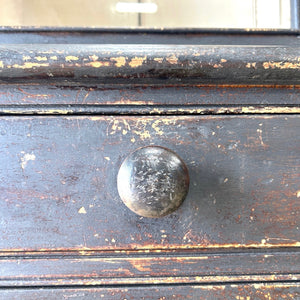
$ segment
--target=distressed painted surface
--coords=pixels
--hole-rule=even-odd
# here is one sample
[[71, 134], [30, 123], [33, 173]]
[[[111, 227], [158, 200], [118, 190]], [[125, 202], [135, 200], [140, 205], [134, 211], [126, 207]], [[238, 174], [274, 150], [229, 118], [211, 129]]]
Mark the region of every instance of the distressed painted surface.
[[[180, 109], [185, 109], [185, 105], [219, 105], [226, 106], [230, 105], [247, 106], [260, 105], [264, 106], [277, 105], [289, 105], [300, 106], [300, 86], [289, 85], [285, 86], [275, 85], [271, 86], [235, 85], [212, 85], [190, 86], [162, 86], [158, 87], [152, 86], [139, 86], [109, 85], [89, 87], [69, 87], [62, 81], [59, 86], [38, 85], [0, 85], [0, 105], [18, 105], [20, 110], [22, 105], [58, 105], [62, 104], [81, 105], [140, 105], [146, 105], [150, 110], [152, 105], [180, 105]], [[68, 110], [66, 106], [61, 109]], [[116, 112], [118, 107], [114, 107]]]
[[163, 251], [154, 253], [149, 251], [144, 253], [130, 252], [102, 252], [95, 253], [86, 251], [76, 255], [71, 253], [39, 253], [34, 254], [24, 253], [17, 258], [12, 254], [0, 260], [0, 286], [36, 286], [104, 285], [109, 284], [116, 284], [120, 285], [190, 283], [200, 283], [251, 282], [284, 281], [296, 282], [300, 280], [300, 252], [291, 249], [277, 250], [265, 252], [253, 251], [229, 252], [220, 251], [219, 253], [178, 251], [170, 252]]
[[[0, 247], [2, 251], [41, 250], [146, 249], [235, 248], [300, 247], [299, 222], [299, 198], [300, 194], [299, 179], [300, 119], [297, 115], [259, 116], [143, 116], [21, 117], [1, 117], [0, 122], [0, 141], [2, 146], [0, 151], [1, 227]], [[176, 212], [157, 221], [135, 215], [119, 199], [116, 186], [116, 180], [119, 167], [124, 158], [136, 148], [148, 145], [157, 145], [166, 147], [176, 152], [186, 163], [190, 176], [190, 189], [187, 198]]]
[[84, 289], [80, 288], [58, 289], [44, 289], [38, 290], [34, 289], [6, 290], [0, 290], [0, 297], [7, 299], [19, 299], [30, 300], [34, 298], [51, 300], [60, 298], [65, 299], [108, 299], [112, 300], [116, 299], [120, 300], [137, 299], [169, 300], [178, 299], [211, 300], [222, 299], [251, 300], [255, 299], [268, 300], [276, 299], [281, 300], [294, 300], [300, 298], [300, 288], [299, 284], [287, 283], [264, 284], [258, 283], [256, 284], [243, 284], [213, 285], [171, 286], [140, 287], [100, 288], [88, 288]]
[[[300, 123], [297, 115], [273, 115], [282, 113], [299, 114], [299, 40], [298, 36], [224, 33], [144, 32], [79, 31], [22, 30], [14, 29], [0, 31], [0, 44], [28, 44], [0, 47], [0, 114], [48, 114], [48, 117], [0, 117], [0, 237], [0, 299], [80, 299], [84, 297], [91, 299], [295, 299], [299, 298], [300, 194], [299, 177]], [[125, 157], [136, 148], [148, 145], [166, 146], [177, 152], [185, 160], [191, 175], [191, 185], [188, 197], [179, 210], [158, 221], [136, 216], [123, 205], [116, 190], [116, 179], [119, 166]], [[93, 116], [71, 117], [50, 115], [50, 114], [145, 114], [149, 116]], [[165, 44], [160, 46], [121, 46], [122, 43]], [[224, 116], [224, 114], [248, 114], [243, 116]], [[199, 116], [201, 114], [220, 114], [220, 116]], [[180, 114], [194, 114], [198, 116], [178, 116]], [[162, 114], [178, 114], [168, 118]], [[23, 285], [34, 289], [21, 289]], [[267, 46], [253, 47], [249, 44]], [[274, 114], [256, 116], [252, 114]], [[120, 45], [105, 46], [112, 43]]]
[[10, 28], [6, 28], [0, 27], [0, 43], [3, 44], [94, 44], [161, 44], [176, 45], [176, 44], [187, 45], [247, 45], [261, 46], [259, 45], [299, 46], [298, 32], [290, 30], [286, 31], [270, 29], [266, 30], [198, 30], [190, 30], [186, 29], [182, 30], [154, 29], [135, 29], [134, 31], [130, 29], [124, 29], [74, 28], [62, 28], [58, 30], [57, 28], [22, 28], [18, 27]]
[[0, 45], [0, 82], [11, 82], [15, 81], [38, 82], [45, 79], [51, 82], [61, 82], [62, 78], [65, 83], [118, 83], [138, 83], [165, 84], [169, 83], [190, 84], [216, 83], [255, 84], [300, 84], [300, 64], [299, 47], [279, 46], [229, 46], [215, 45], [211, 46], [185, 45], [82, 45], [78, 44], [68, 45], [49, 45], [41, 44], [24, 46], [12, 45]]

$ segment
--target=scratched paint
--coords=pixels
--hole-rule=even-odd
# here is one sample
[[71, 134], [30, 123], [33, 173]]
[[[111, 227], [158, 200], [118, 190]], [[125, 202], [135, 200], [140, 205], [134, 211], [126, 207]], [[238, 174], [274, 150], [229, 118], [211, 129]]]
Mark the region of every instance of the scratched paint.
[[78, 211], [79, 214], [86, 214], [87, 213], [85, 207], [81, 207]]
[[264, 62], [263, 65], [264, 69], [296, 69], [300, 69], [300, 63], [284, 62]]
[[147, 56], [141, 57], [137, 57], [137, 56], [133, 58], [132, 58], [130, 62], [129, 61], [129, 66], [132, 68], [136, 68], [142, 66], [143, 62], [146, 60]]
[[256, 62], [252, 62], [254, 63], [248, 63], [246, 64], [246, 68], [254, 68], [255, 70], [256, 66]]
[[[6, 197], [9, 201], [6, 208], [7, 213], [20, 220], [24, 220], [26, 216], [17, 214], [9, 208], [26, 201], [32, 219], [40, 220], [41, 216], [55, 218], [64, 232], [61, 236], [54, 230], [47, 234], [47, 239], [33, 226], [39, 249], [49, 249], [47, 241], [56, 240], [57, 250], [66, 247], [76, 251], [81, 249], [80, 243], [67, 246], [62, 236], [76, 235], [76, 239], [81, 240], [76, 231], [81, 226], [88, 230], [85, 247], [91, 250], [128, 249], [152, 250], [173, 249], [239, 249], [258, 248], [295, 247], [299, 246], [298, 231], [295, 225], [298, 216], [289, 212], [297, 211], [297, 195], [299, 187], [296, 175], [294, 151], [298, 148], [298, 141], [297, 115], [214, 116], [84, 116], [2, 117], [0, 125], [5, 128], [11, 128], [11, 132], [0, 137], [3, 148], [16, 158], [13, 165], [1, 175]], [[137, 218], [136, 222], [148, 225], [140, 228], [133, 228], [128, 225], [135, 216], [130, 214], [122, 204], [114, 187], [108, 188], [110, 182], [114, 182], [119, 167], [124, 158], [135, 149], [150, 144], [166, 147], [176, 152], [183, 158], [192, 174], [190, 195], [172, 218], [161, 218], [158, 232], [155, 224], [148, 220], [141, 220]], [[77, 223], [79, 217], [78, 210], [84, 206], [91, 220], [95, 220], [97, 228], [87, 229], [87, 224]], [[29, 233], [18, 226], [18, 235], [14, 228], [9, 226], [5, 229], [9, 236], [21, 236], [23, 245], [30, 249], [30, 240], [24, 239]], [[21, 152], [42, 156], [43, 160], [29, 161], [26, 168], [26, 174], [21, 171]], [[63, 225], [66, 210], [69, 215], [74, 231], [68, 231], [68, 227]], [[109, 232], [110, 222], [116, 222], [122, 227], [122, 232]], [[23, 188], [24, 175], [29, 176], [28, 171], [35, 171], [27, 180], [27, 189]], [[19, 240], [10, 240], [11, 249], [18, 248]], [[39, 140], [47, 126], [47, 139]], [[8, 182], [15, 182], [19, 187], [16, 191]], [[31, 124], [31, 130], [23, 132], [23, 128]], [[65, 132], [63, 143], [61, 139], [61, 129]], [[295, 149], [283, 156], [285, 149]], [[4, 239], [2, 249], [8, 249]], [[282, 144], [281, 135], [288, 141]], [[44, 205], [52, 208], [42, 211]], [[19, 133], [17, 140], [12, 132]], [[211, 230], [203, 230], [203, 224]], [[271, 177], [274, 181], [265, 181]], [[111, 221], [107, 219], [106, 214], [110, 216]], [[42, 179], [45, 185], [39, 184]], [[176, 230], [175, 234], [169, 228]], [[112, 244], [112, 237], [116, 242]], [[92, 203], [95, 207], [89, 208]], [[103, 212], [103, 217], [98, 217]]]
[[23, 150], [21, 153], [22, 157], [21, 155], [21, 167], [24, 171], [29, 161], [33, 161], [37, 158], [36, 157], [33, 153], [25, 153]]
[[110, 62], [106, 61], [94, 61], [92, 62], [87, 63], [84, 65], [90, 66], [94, 68], [106, 67], [110, 66]]
[[122, 67], [124, 67], [126, 64], [126, 58], [121, 56], [119, 57], [113, 57], [109, 60], [111, 60], [115, 62], [115, 66], [119, 68]]
[[45, 56], [36, 56], [35, 59], [39, 61], [46, 61], [49, 59]]
[[178, 56], [177, 58], [174, 54], [166, 58], [166, 62], [167, 61], [171, 64], [177, 64], [178, 62]]
[[71, 55], [67, 56], [65, 58], [66, 63], [67, 62], [78, 61], [79, 59], [79, 57]]
[[25, 62], [23, 65], [15, 64], [10, 67], [12, 67], [16, 69], [30, 69], [40, 67], [48, 67], [49, 65], [49, 63], [39, 63], [29, 62]]
[[159, 63], [162, 63], [164, 59], [163, 57], [156, 57], [158, 58], [154, 58], [153, 60]]

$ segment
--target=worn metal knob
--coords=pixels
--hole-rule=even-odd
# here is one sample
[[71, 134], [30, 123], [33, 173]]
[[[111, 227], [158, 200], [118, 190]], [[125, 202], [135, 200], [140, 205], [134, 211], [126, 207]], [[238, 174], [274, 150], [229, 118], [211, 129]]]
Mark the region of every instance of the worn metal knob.
[[175, 211], [181, 204], [187, 195], [189, 184], [189, 177], [187, 167], [179, 156], [171, 150], [162, 147], [154, 146], [148, 146], [136, 150], [127, 157], [122, 164], [119, 170], [117, 181], [118, 191], [121, 198], [127, 207], [140, 216], [155, 218], [162, 217]]

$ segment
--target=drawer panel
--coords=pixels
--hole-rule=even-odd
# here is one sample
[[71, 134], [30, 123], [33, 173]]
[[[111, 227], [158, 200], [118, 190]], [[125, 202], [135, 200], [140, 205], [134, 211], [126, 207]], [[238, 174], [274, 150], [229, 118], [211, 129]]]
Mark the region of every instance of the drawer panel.
[[[300, 151], [300, 118], [296, 115], [251, 116], [78, 116], [0, 117], [0, 163], [1, 214], [0, 243], [1, 251], [41, 250], [89, 250], [160, 249], [210, 248], [227, 247], [300, 247], [299, 231], [300, 191], [299, 179]], [[128, 210], [119, 198], [116, 186], [117, 173], [121, 163], [130, 152], [147, 145], [157, 145], [169, 148], [179, 154], [187, 165], [190, 175], [190, 188], [188, 196], [180, 208], [171, 215], [158, 219], [141, 218]]]

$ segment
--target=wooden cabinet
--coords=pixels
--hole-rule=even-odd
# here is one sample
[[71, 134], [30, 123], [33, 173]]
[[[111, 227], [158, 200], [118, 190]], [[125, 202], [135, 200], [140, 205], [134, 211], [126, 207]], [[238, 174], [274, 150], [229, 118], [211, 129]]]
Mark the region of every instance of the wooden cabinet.
[[[0, 112], [0, 163], [1, 208], [0, 273], [1, 297], [15, 299], [39, 298], [52, 299], [74, 297], [117, 299], [181, 299], [232, 299], [296, 299], [299, 295], [300, 264], [299, 203], [300, 98], [299, 47], [297, 36], [281, 34], [261, 35], [201, 33], [177, 34], [178, 45], [168, 45], [175, 33], [144, 32], [143, 38], [153, 44], [109, 45], [103, 44], [85, 45], [86, 39], [102, 40], [107, 34], [107, 40], [128, 37], [128, 33], [98, 32], [23, 32], [4, 31], [0, 35], [4, 41], [11, 39], [12, 45], [2, 44], [0, 48], [1, 73]], [[117, 175], [122, 161], [137, 148], [151, 145], [165, 147], [177, 153], [187, 165], [190, 179], [189, 192], [182, 205], [173, 213], [161, 218], [149, 218], [138, 216], [127, 208], [118, 196]], [[252, 44], [241, 46], [248, 37]], [[70, 45], [61, 44], [62, 38]], [[163, 45], [161, 35], [166, 35]], [[135, 39], [130, 32], [131, 43]]]

